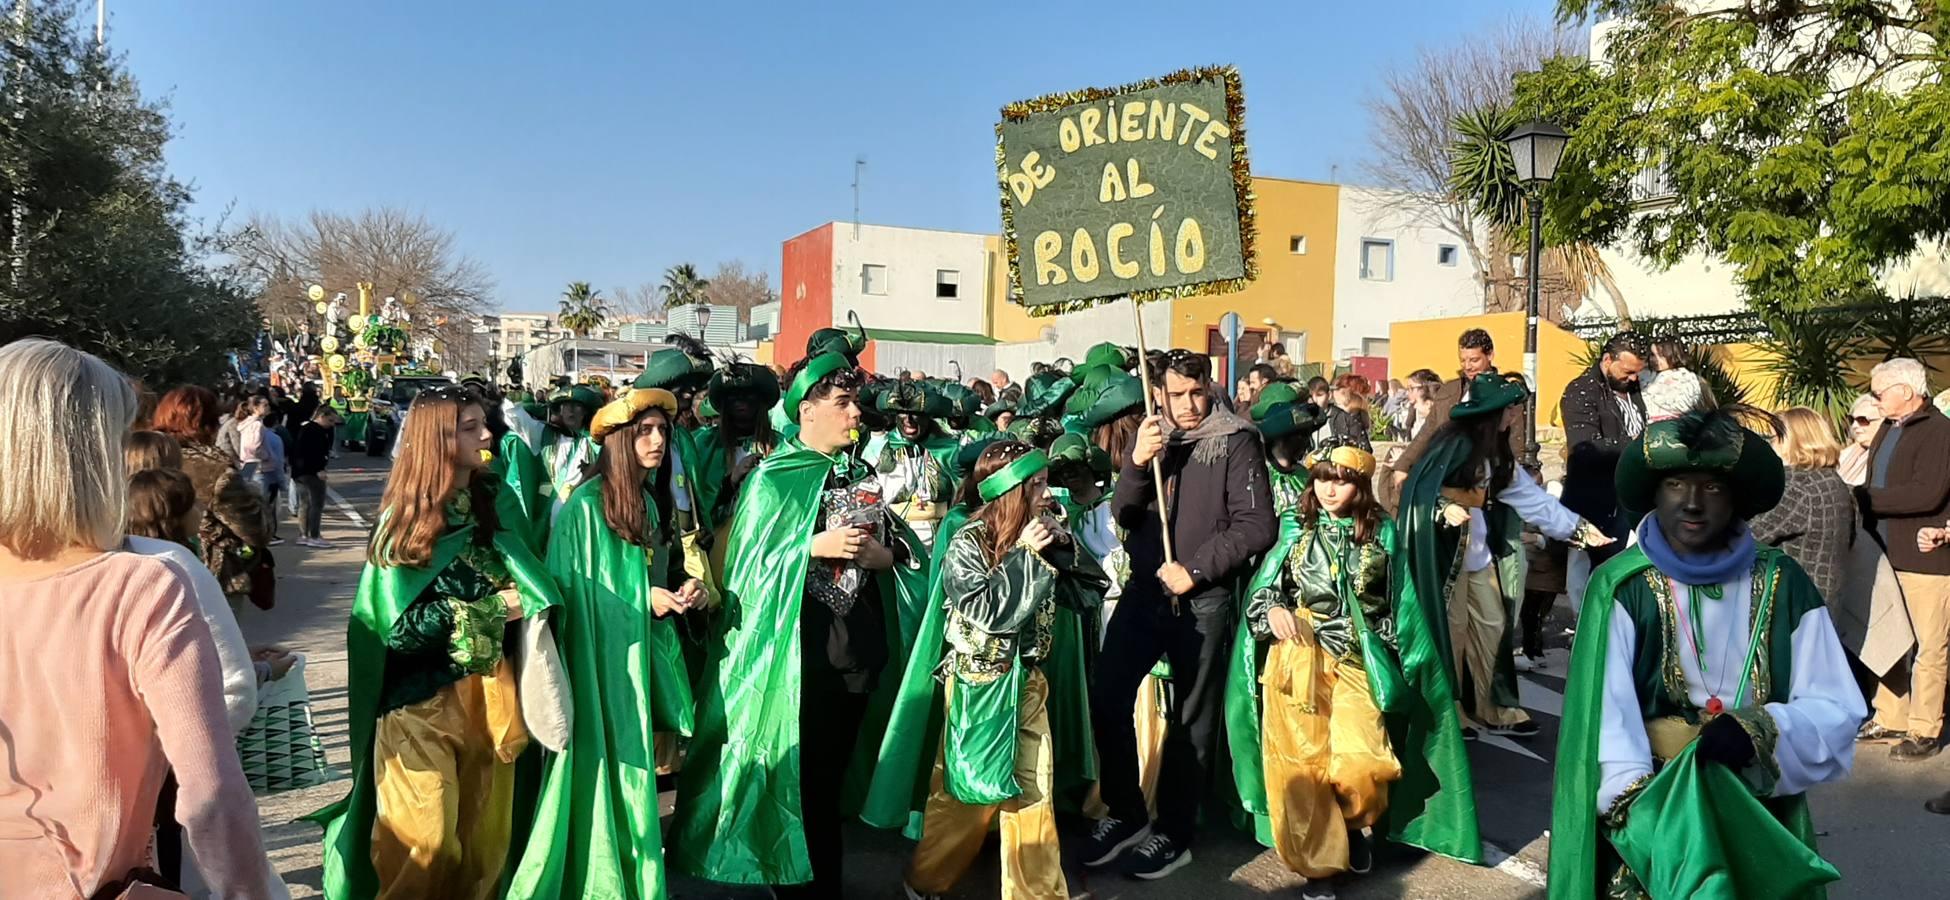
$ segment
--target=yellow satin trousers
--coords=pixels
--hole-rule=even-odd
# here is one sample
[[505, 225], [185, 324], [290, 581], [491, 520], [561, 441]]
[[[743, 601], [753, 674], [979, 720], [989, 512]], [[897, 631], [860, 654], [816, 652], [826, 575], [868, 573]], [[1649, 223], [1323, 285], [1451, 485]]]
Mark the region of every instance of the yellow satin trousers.
[[1327, 878], [1349, 869], [1348, 831], [1374, 825], [1387, 806], [1388, 784], [1400, 778], [1402, 770], [1392, 750], [1363, 668], [1339, 660], [1312, 642], [1309, 630], [1300, 641], [1277, 641], [1269, 651], [1261, 679], [1264, 686], [1262, 735], [1268, 805], [1276, 851], [1287, 868], [1309, 878]]
[[[931, 780], [931, 792], [924, 809], [923, 834], [905, 874], [907, 884], [922, 893], [945, 893], [951, 890], [980, 852], [992, 818], [1000, 814], [1002, 899], [1007, 900], [1068, 900], [1069, 895], [1063, 870], [1051, 794], [1053, 783], [1053, 755], [1047, 706], [1049, 685], [1042, 673], [1033, 670], [1024, 681], [1016, 745], [1016, 780], [1023, 793], [1000, 805], [969, 805], [955, 798], [945, 787], [943, 763], [939, 752]], [[954, 681], [947, 685], [947, 704], [954, 703]]]
[[497, 894], [511, 838], [513, 763], [529, 740], [520, 716], [512, 669], [504, 659], [492, 676], [471, 676], [444, 687], [431, 699], [386, 713], [376, 725], [373, 762], [377, 805], [370, 855], [380, 884], [379, 898], [453, 898], [457, 900], [492, 900]]

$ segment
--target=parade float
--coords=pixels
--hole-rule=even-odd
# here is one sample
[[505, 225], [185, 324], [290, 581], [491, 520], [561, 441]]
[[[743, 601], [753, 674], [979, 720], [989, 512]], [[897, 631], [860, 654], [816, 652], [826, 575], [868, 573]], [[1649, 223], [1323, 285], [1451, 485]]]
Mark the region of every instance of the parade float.
[[325, 323], [319, 343], [324, 394], [343, 419], [339, 437], [346, 446], [364, 450], [370, 455], [382, 454], [397, 433], [399, 411], [421, 387], [451, 381], [437, 369], [443, 342], [429, 336], [414, 337], [410, 308], [418, 302], [411, 292], [385, 297], [375, 312], [372, 282], [357, 283], [357, 309], [349, 309], [344, 291], [327, 300], [324, 286], [312, 284], [306, 294]]

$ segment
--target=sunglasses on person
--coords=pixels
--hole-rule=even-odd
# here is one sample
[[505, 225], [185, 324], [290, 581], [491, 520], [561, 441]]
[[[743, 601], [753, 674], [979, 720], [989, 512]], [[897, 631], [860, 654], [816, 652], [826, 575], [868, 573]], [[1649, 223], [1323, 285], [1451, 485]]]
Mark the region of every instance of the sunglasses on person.
[[1866, 427], [1875, 422], [1876, 419], [1866, 416], [1854, 416], [1851, 421], [1857, 426], [1862, 427]]

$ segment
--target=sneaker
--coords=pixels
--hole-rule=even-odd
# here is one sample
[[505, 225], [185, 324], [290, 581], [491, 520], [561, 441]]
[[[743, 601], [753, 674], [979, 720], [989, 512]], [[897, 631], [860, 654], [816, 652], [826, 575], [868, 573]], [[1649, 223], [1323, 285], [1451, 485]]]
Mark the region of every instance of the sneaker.
[[1540, 726], [1533, 720], [1525, 720], [1512, 724], [1487, 726], [1486, 730], [1488, 734], [1524, 739], [1535, 738], [1540, 732]]
[[1148, 880], [1161, 879], [1192, 862], [1192, 856], [1189, 849], [1181, 846], [1168, 835], [1154, 833], [1138, 846], [1125, 860], [1123, 870], [1127, 876]]
[[1892, 747], [1890, 755], [1895, 760], [1907, 762], [1916, 762], [1930, 759], [1940, 752], [1940, 744], [1935, 740], [1925, 740], [1911, 737]]
[[1149, 823], [1127, 822], [1114, 818], [1107, 818], [1097, 821], [1087, 841], [1083, 854], [1084, 865], [1090, 867], [1104, 866], [1113, 861], [1126, 850], [1151, 836]]
[[324, 550], [336, 549], [336, 545], [328, 541], [318, 538], [306, 539], [305, 546], [315, 549]]
[[1931, 813], [1941, 815], [1950, 815], [1950, 791], [1925, 802], [1924, 806], [1925, 810]]
[[1336, 879], [1331, 878], [1327, 879], [1310, 879], [1300, 888], [1300, 897], [1304, 900], [1337, 900], [1335, 885]]
[[1374, 857], [1372, 840], [1360, 829], [1353, 829], [1348, 832], [1349, 871], [1355, 874], [1369, 874], [1373, 868]]
[[1542, 659], [1519, 653], [1514, 656], [1514, 667], [1518, 672], [1527, 673], [1534, 671], [1539, 667]]
[[931, 893], [924, 893], [903, 882], [903, 890], [907, 900], [940, 900], [944, 895]]
[[1859, 729], [1856, 738], [1857, 742], [1875, 742], [1898, 741], [1908, 738], [1907, 732], [1885, 728], [1871, 719]]
[[268, 541], [267, 546], [273, 547], [280, 546], [287, 542], [283, 539], [274, 537]]
[[1479, 732], [1474, 726], [1461, 726], [1461, 736], [1463, 741], [1468, 742], [1476, 742], [1479, 738]]

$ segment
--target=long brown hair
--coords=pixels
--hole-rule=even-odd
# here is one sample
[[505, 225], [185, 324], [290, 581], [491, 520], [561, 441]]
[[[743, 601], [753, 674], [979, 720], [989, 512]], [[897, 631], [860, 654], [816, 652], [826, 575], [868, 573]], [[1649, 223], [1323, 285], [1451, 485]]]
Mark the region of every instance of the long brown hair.
[[130, 479], [127, 534], [160, 539], [188, 546], [191, 533], [187, 519], [196, 502], [196, 494], [190, 478], [182, 472], [171, 469], [154, 468], [135, 473]]
[[124, 446], [124, 458], [127, 469], [131, 475], [153, 469], [181, 470], [183, 466], [181, 446], [176, 439], [159, 431], [135, 430], [130, 433]]
[[1110, 456], [1114, 467], [1119, 470], [1128, 465], [1131, 451], [1135, 444], [1137, 432], [1144, 418], [1143, 407], [1119, 417], [1096, 428], [1093, 437], [1095, 444]]
[[[1357, 492], [1346, 515], [1354, 521], [1354, 543], [1365, 544], [1373, 539], [1379, 526], [1382, 511], [1373, 491], [1371, 477], [1354, 470], [1323, 460], [1311, 467], [1309, 473], [1312, 481], [1340, 481], [1355, 485]], [[1324, 508], [1310, 483], [1301, 500], [1301, 521], [1308, 524], [1314, 523]]]
[[[603, 515], [608, 527], [619, 537], [640, 547], [651, 548], [670, 535], [672, 528], [671, 461], [676, 452], [670, 416], [664, 408], [652, 406], [641, 413], [627, 425], [606, 433], [596, 458], [596, 468], [600, 472]], [[665, 437], [665, 461], [656, 471], [651, 496], [658, 509], [658, 524], [653, 531], [643, 501], [643, 488], [647, 472], [637, 460], [634, 444], [638, 436], [647, 429], [661, 429]]]
[[[448, 528], [447, 507], [457, 490], [459, 422], [465, 405], [479, 405], [465, 396], [459, 388], [438, 387], [416, 394], [401, 432], [399, 452], [382, 497], [378, 522], [369, 541], [368, 560], [375, 565], [389, 567], [424, 567], [431, 563], [435, 543]], [[477, 545], [488, 546], [498, 526], [491, 484], [485, 472], [479, 472], [466, 483], [476, 527], [473, 539]]]
[[[1024, 486], [1019, 485], [991, 501], [984, 503], [970, 518], [970, 524], [980, 522], [987, 527], [983, 548], [991, 565], [999, 563], [1004, 553], [1015, 544], [1024, 528], [1039, 511], [1039, 498], [1030, 498]], [[980, 455], [969, 483], [976, 485], [1032, 450], [1030, 445], [1014, 440], [1002, 440], [990, 445]]]

